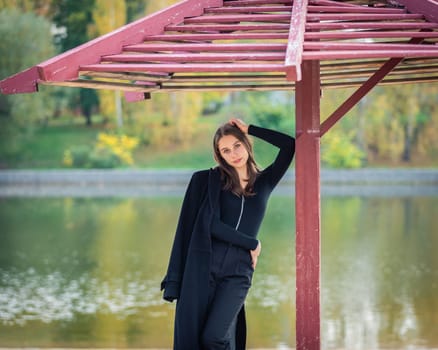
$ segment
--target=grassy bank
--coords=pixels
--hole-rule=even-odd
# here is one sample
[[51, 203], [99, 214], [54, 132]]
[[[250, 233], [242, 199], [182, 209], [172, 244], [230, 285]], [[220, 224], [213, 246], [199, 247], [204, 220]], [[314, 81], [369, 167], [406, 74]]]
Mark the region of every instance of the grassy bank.
[[70, 146], [76, 144], [92, 144], [101, 128], [75, 125], [57, 125], [36, 129], [33, 133], [21, 137], [18, 148], [13, 150], [0, 150], [0, 168], [45, 168], [49, 169], [62, 167], [63, 152]]
[[[0, 169], [24, 169], [28, 168], [41, 169], [51, 169], [64, 168], [62, 161], [65, 150], [74, 145], [93, 145], [99, 132], [108, 131], [108, 127], [101, 123], [96, 123], [90, 127], [80, 124], [59, 123], [37, 129], [30, 135], [22, 137], [19, 148], [13, 151], [0, 149]], [[181, 168], [192, 169], [209, 167], [214, 165], [212, 154], [212, 136], [217, 126], [221, 121], [216, 116], [201, 120], [191, 141], [184, 145], [174, 146], [153, 146], [139, 145], [134, 154], [135, 167], [160, 169], [165, 168]], [[276, 149], [255, 139], [254, 144], [258, 163], [262, 166], [266, 166], [275, 157]], [[388, 167], [433, 167], [438, 165], [426, 160], [419, 160], [411, 164], [401, 163], [397, 164], [379, 160], [367, 166]]]

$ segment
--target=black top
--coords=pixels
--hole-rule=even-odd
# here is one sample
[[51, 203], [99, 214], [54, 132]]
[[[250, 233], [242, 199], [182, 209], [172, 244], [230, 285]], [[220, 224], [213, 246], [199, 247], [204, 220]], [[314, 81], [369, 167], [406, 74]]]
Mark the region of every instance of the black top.
[[295, 139], [285, 134], [272, 130], [250, 125], [248, 129], [248, 134], [263, 140], [279, 148], [279, 152], [274, 162], [258, 174], [254, 186], [255, 195], [246, 197], [237, 195], [229, 191], [222, 190], [220, 194], [220, 214], [216, 215], [212, 223], [211, 232], [213, 238], [233, 244], [249, 250], [254, 250], [258, 244], [256, 237], [265, 213], [268, 200], [271, 193], [287, 170], [293, 158], [295, 149]]

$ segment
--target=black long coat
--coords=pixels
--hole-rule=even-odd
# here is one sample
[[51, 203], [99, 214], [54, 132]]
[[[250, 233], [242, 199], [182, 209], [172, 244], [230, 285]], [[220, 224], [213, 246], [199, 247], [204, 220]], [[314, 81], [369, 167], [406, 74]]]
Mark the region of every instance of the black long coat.
[[[187, 188], [181, 210], [166, 276], [161, 284], [161, 288], [164, 292], [163, 296], [165, 300], [170, 301], [177, 300], [174, 334], [174, 350], [202, 350], [200, 339], [207, 314], [211, 252], [211, 237], [210, 228], [214, 213], [219, 210], [219, 197], [221, 186], [219, 169], [214, 169], [199, 171], [194, 173]], [[238, 316], [236, 335], [236, 350], [244, 350], [246, 342], [246, 324], [244, 306]]]

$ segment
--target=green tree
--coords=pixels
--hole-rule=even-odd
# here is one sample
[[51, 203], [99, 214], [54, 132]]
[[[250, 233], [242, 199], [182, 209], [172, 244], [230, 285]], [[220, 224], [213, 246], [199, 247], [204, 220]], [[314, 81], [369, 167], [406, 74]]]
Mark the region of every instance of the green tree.
[[0, 10], [7, 9], [16, 9], [22, 12], [32, 12], [38, 15], [48, 17], [50, 12], [51, 4], [54, 0], [0, 0]]
[[[52, 2], [51, 11], [53, 14], [53, 22], [57, 25], [58, 31], [55, 35], [55, 41], [61, 51], [66, 51], [82, 44], [91, 39], [89, 35], [90, 27], [92, 23], [93, 19], [92, 13], [95, 6], [95, 0], [60, 0]], [[80, 101], [81, 111], [86, 121], [87, 126], [92, 124], [91, 117], [93, 109], [97, 107], [99, 103], [98, 97], [96, 91], [91, 89], [77, 89], [75, 93], [70, 95], [71, 101], [74, 104], [77, 99]]]
[[[395, 162], [411, 162], [413, 158], [420, 155], [425, 146], [431, 150], [436, 150], [436, 142], [435, 133], [429, 129], [437, 125], [436, 106], [438, 102], [437, 88], [436, 84], [411, 84], [409, 85], [393, 86], [377, 88], [374, 92], [368, 108], [368, 122], [366, 126], [366, 136], [369, 149], [374, 153], [374, 157], [391, 160]], [[433, 152], [423, 152], [429, 155], [433, 157]]]
[[[350, 111], [327, 133], [328, 137], [333, 130], [337, 132], [338, 136], [346, 137], [352, 144], [364, 153], [365, 159], [368, 163], [378, 163], [390, 161], [394, 163], [403, 162], [408, 164], [417, 163], [422, 158], [424, 164], [437, 164], [437, 157], [438, 147], [436, 143], [438, 119], [438, 84], [407, 84], [394, 86], [380, 86], [374, 89]], [[354, 91], [350, 89], [344, 90], [332, 90], [324, 91], [323, 98], [321, 102], [322, 117], [328, 116], [332, 112]]]
[[271, 128], [292, 134], [295, 129], [294, 97], [292, 92], [273, 91], [271, 92], [244, 92], [232, 93], [226, 97], [225, 106], [222, 111], [227, 117], [233, 116], [244, 119], [249, 123], [251, 122], [264, 127]]
[[[93, 21], [94, 25], [89, 28], [90, 36], [95, 37], [106, 34], [122, 26], [126, 23], [126, 8], [124, 0], [95, 0], [95, 6], [92, 13]], [[119, 91], [103, 90], [99, 90], [98, 93], [100, 104], [100, 113], [106, 118], [117, 117], [117, 123], [119, 127], [123, 126], [121, 111], [121, 108], [116, 107], [121, 105], [121, 95]]]
[[149, 14], [159, 11], [165, 8], [175, 4], [179, 1], [175, 0], [153, 0], [155, 1], [149, 0], [143, 0], [146, 1], [146, 12]]
[[322, 144], [321, 158], [323, 165], [333, 168], [359, 168], [363, 165], [364, 154], [354, 143], [354, 138], [355, 130], [353, 130], [347, 134], [339, 130], [332, 130], [323, 137], [321, 144]]
[[145, 12], [147, 4], [147, 0], [125, 0], [126, 6], [126, 14], [127, 22], [131, 22], [145, 15]]
[[[22, 13], [15, 9], [4, 9], [0, 14], [0, 56], [0, 80], [21, 71], [53, 55], [55, 51], [53, 44], [47, 38], [51, 36], [50, 31], [51, 24], [47, 20], [32, 13]], [[40, 87], [40, 93], [34, 94], [0, 95], [0, 115], [2, 126], [0, 130], [0, 145], [3, 152], [14, 154], [19, 149], [22, 139], [35, 125], [35, 121], [44, 121], [53, 115], [54, 107], [52, 94], [54, 90]]]

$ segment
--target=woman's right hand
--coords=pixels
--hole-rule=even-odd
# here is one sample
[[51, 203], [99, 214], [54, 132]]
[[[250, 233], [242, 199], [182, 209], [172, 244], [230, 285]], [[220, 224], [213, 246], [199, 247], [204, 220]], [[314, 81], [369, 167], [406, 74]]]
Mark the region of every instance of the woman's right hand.
[[261, 243], [262, 242], [258, 241], [258, 245], [257, 245], [256, 249], [252, 250], [250, 250], [250, 252], [252, 260], [252, 266], [255, 270], [257, 264], [258, 256], [260, 255], [261, 251]]
[[236, 118], [231, 118], [229, 121], [230, 124], [235, 126], [241, 130], [244, 134], [247, 134], [248, 132], [248, 125], [240, 119]]

